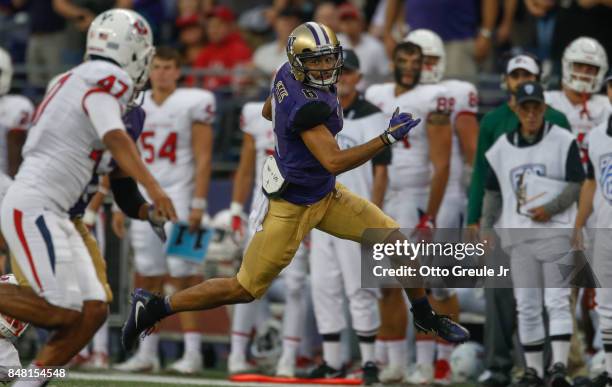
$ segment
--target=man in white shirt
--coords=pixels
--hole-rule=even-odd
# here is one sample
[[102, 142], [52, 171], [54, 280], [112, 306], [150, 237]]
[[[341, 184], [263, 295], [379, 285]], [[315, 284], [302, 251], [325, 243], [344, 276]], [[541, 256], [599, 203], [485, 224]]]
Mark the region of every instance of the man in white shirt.
[[338, 9], [340, 21], [339, 25], [341, 33], [338, 36], [342, 46], [346, 49], [353, 49], [360, 59], [360, 68], [363, 75], [362, 79], [358, 85], [358, 90], [363, 93], [367, 87], [372, 84], [386, 81], [390, 73], [390, 66], [384, 46], [381, 41], [370, 34], [364, 31], [364, 17], [361, 11], [357, 7], [348, 2], [341, 5]]
[[271, 77], [274, 72], [286, 61], [286, 44], [288, 37], [292, 30], [298, 26], [302, 22], [301, 18], [301, 14], [298, 9], [289, 7], [282, 10], [275, 19], [273, 25], [276, 36], [276, 39], [259, 47], [254, 53], [253, 62], [256, 68], [264, 73], [266, 77]]

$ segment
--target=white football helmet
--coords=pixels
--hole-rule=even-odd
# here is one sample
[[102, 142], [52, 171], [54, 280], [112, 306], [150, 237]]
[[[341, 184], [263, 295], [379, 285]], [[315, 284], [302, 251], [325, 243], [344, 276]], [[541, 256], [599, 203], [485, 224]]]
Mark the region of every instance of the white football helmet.
[[473, 342], [469, 342], [458, 345], [451, 354], [450, 363], [453, 383], [463, 383], [476, 380], [480, 374], [484, 371], [484, 349], [479, 343]]
[[0, 96], [7, 94], [9, 92], [13, 75], [13, 70], [11, 58], [8, 52], [0, 47]]
[[441, 81], [444, 75], [446, 62], [444, 45], [442, 39], [433, 31], [426, 29], [417, 29], [410, 32], [404, 39], [404, 41], [413, 43], [421, 47], [424, 56], [434, 56], [439, 57], [439, 62], [430, 69], [423, 69], [421, 73], [420, 80], [421, 83], [437, 83]]
[[[2, 337], [11, 340], [15, 340], [23, 334], [27, 328], [29, 324], [23, 322], [8, 316], [0, 314], [0, 337]], [[16, 285], [18, 284], [18, 282], [13, 274], [8, 274], [0, 276], [0, 283], [6, 283]]]
[[132, 10], [122, 9], [111, 9], [97, 16], [90, 25], [88, 33], [85, 58], [89, 59], [93, 56], [100, 56], [114, 61], [127, 72], [134, 82], [135, 89], [142, 89], [147, 82], [150, 64], [155, 51], [153, 44], [152, 31], [147, 21], [140, 15]]
[[[608, 60], [605, 50], [597, 40], [587, 37], [581, 37], [576, 39], [566, 47], [562, 60], [562, 81], [565, 86], [575, 91], [583, 93], [594, 93], [598, 92], [602, 85], [603, 80], [608, 68]], [[575, 72], [573, 68], [573, 63], [581, 63], [593, 65], [598, 67], [598, 73], [593, 76]]]

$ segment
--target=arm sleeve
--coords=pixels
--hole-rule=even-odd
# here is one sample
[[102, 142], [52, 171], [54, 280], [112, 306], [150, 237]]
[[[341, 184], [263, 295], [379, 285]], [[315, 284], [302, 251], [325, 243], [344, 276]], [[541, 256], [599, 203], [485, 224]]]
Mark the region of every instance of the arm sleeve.
[[485, 186], [486, 190], [495, 191], [496, 191], [500, 192], [501, 190], [497, 176], [495, 172], [489, 167], [487, 170], [487, 178]]
[[106, 92], [98, 91], [87, 94], [83, 100], [83, 106], [91, 122], [99, 136], [101, 138], [110, 131], [118, 129], [125, 130], [125, 126], [122, 120], [121, 108], [119, 103], [116, 98]]
[[575, 182], [580, 183], [584, 180], [585, 176], [584, 168], [581, 161], [580, 152], [576, 141], [572, 141], [568, 154], [566, 162], [566, 169], [565, 180], [571, 182]]
[[545, 204], [543, 206], [547, 213], [551, 215], [555, 215], [564, 211], [579, 199], [581, 184], [585, 177], [584, 169], [581, 162], [579, 149], [576, 142], [572, 141], [568, 154], [566, 162], [566, 178], [565, 180], [569, 182], [565, 188], [556, 198]]
[[501, 213], [503, 202], [501, 192], [497, 191], [490, 190], [486, 190], [484, 194], [483, 201], [482, 215], [481, 224], [482, 228], [492, 228], [494, 224], [495, 224]]
[[120, 178], [110, 179], [111, 187], [115, 201], [121, 210], [129, 217], [135, 219], [139, 218], [138, 213], [142, 205], [147, 203], [140, 192], [136, 183], [132, 178], [126, 177], [124, 178]]
[[489, 168], [485, 156], [485, 152], [491, 147], [490, 130], [485, 120], [482, 120], [480, 127], [480, 132], [478, 138], [477, 150], [474, 163], [469, 193], [468, 210], [468, 224], [477, 223], [480, 218], [482, 207], [482, 202], [484, 194], [484, 188], [486, 180], [486, 173]]
[[325, 102], [319, 101], [313, 101], [299, 107], [292, 121], [292, 127], [295, 132], [299, 132], [310, 129], [318, 125], [323, 124], [332, 113], [331, 108]]
[[580, 194], [581, 184], [577, 182], [569, 182], [565, 188], [556, 198], [545, 204], [543, 206], [546, 212], [551, 215], [555, 215], [564, 211], [574, 203], [578, 201]]
[[595, 178], [594, 169], [593, 165], [590, 159], [590, 157], [587, 161], [587, 167], [586, 178], [589, 179], [593, 179]]

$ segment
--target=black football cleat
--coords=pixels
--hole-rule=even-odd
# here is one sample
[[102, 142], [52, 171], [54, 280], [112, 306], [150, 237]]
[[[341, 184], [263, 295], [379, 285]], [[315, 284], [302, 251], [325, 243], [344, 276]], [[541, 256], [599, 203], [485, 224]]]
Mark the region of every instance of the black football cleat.
[[129, 316], [122, 328], [122, 334], [121, 339], [124, 350], [128, 351], [132, 349], [137, 338], [142, 335], [147, 335], [152, 329], [157, 322], [168, 315], [165, 307], [163, 298], [138, 287], [132, 294], [132, 297]]
[[414, 325], [417, 330], [426, 333], [432, 333], [445, 340], [451, 343], [462, 343], [468, 341], [470, 337], [469, 331], [461, 325], [455, 322], [447, 316], [437, 314], [431, 309], [425, 313], [415, 313], [412, 307]]
[[379, 373], [379, 369], [377, 365], [372, 361], [368, 361], [363, 365], [362, 370], [362, 385], [374, 385], [380, 383], [379, 376], [378, 378]]
[[568, 375], [567, 369], [565, 365], [559, 362], [553, 364], [549, 371], [548, 384], [551, 387], [572, 387], [573, 384]]
[[343, 367], [340, 369], [336, 369], [331, 367], [326, 363], [324, 362], [310, 372], [307, 377], [309, 379], [322, 379], [343, 378], [347, 375]]

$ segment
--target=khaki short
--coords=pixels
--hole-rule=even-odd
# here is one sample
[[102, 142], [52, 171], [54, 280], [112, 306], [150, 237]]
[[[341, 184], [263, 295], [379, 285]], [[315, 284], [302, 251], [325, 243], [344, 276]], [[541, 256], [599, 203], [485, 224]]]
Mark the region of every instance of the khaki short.
[[260, 298], [278, 275], [291, 261], [301, 242], [314, 227], [337, 237], [361, 243], [363, 234], [369, 228], [389, 229], [380, 238], [386, 238], [392, 231], [399, 229], [399, 225], [371, 202], [351, 192], [343, 184], [336, 183], [335, 189], [320, 201], [311, 205], [296, 205], [281, 199], [271, 199], [268, 211], [263, 222], [261, 231], [256, 232], [246, 249], [240, 269], [237, 275], [238, 282], [254, 297]]
[[[91, 257], [96, 273], [97, 278], [103, 287], [106, 295], [106, 302], [111, 303], [113, 299], [112, 291], [108, 282], [106, 271], [106, 263], [99, 249], [97, 242], [80, 218], [72, 219], [76, 229], [80, 234]], [[11, 265], [12, 271], [16, 278], [20, 286], [30, 286], [26, 278], [12, 254], [11, 255]]]

